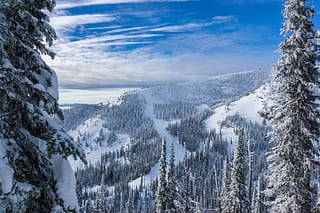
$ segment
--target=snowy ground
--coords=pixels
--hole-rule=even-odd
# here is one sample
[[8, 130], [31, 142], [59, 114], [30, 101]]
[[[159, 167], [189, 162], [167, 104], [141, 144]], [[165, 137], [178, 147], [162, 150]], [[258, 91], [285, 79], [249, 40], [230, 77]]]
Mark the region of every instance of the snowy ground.
[[[214, 114], [208, 118], [205, 122], [208, 130], [215, 130], [219, 133], [221, 131], [223, 139], [232, 140], [233, 142], [237, 142], [238, 138], [235, 134], [233, 128], [221, 127], [221, 121], [225, 120], [226, 117], [233, 115], [237, 113], [242, 117], [249, 121], [261, 123], [262, 119], [258, 112], [263, 109], [263, 101], [262, 97], [265, 97], [265, 94], [269, 91], [267, 85], [264, 85], [259, 88], [253, 92], [246, 96], [245, 96], [238, 100], [214, 109]], [[233, 150], [233, 148], [231, 145], [230, 149]], [[233, 145], [236, 143], [232, 143]]]
[[8, 165], [8, 160], [6, 156], [7, 149], [6, 142], [5, 140], [0, 138], [0, 169], [1, 173], [0, 178], [0, 188], [3, 193], [8, 193], [11, 191], [13, 184], [13, 176], [14, 172], [12, 168]]
[[[176, 165], [183, 160], [186, 149], [180, 144], [179, 143], [177, 138], [170, 135], [166, 129], [166, 128], [170, 122], [158, 119], [156, 119], [156, 117], [154, 113], [154, 104], [157, 103], [161, 102], [161, 100], [157, 100], [156, 96], [151, 92], [153, 91], [148, 89], [141, 92], [144, 96], [146, 101], [145, 114], [149, 117], [154, 121], [154, 125], [160, 136], [160, 137], [165, 139], [167, 143], [166, 144], [167, 156], [170, 156], [171, 148], [171, 144], [173, 143], [174, 144], [175, 154], [175, 163]], [[159, 162], [154, 166], [152, 167], [149, 173], [142, 177], [140, 177], [130, 182], [129, 185], [134, 188], [140, 186], [141, 182], [141, 178], [143, 178], [143, 183], [145, 184], [149, 184], [158, 177], [159, 173], [159, 168], [160, 164]], [[177, 122], [175, 121], [170, 121], [173, 122]], [[166, 160], [169, 161], [169, 159]]]
[[[223, 137], [228, 140], [232, 140], [234, 143], [230, 144], [230, 151], [233, 151], [233, 146], [237, 141], [237, 137], [234, 133], [234, 129], [232, 128], [221, 127], [220, 123], [229, 115], [233, 115], [239, 113], [241, 117], [254, 122], [261, 122], [262, 120], [258, 113], [263, 107], [263, 102], [262, 98], [268, 91], [267, 86], [263, 86], [238, 100], [216, 108], [213, 115], [208, 118], [205, 122], [207, 129], [211, 130], [215, 129], [217, 132], [221, 131]], [[90, 148], [86, 148], [86, 152], [87, 160], [93, 164], [99, 161], [101, 157], [101, 154], [111, 151], [119, 150], [122, 147], [128, 148], [130, 145], [130, 136], [117, 134], [118, 141], [110, 146], [110, 145], [101, 146], [96, 143], [96, 139], [99, 135], [99, 132], [102, 128], [105, 133], [109, 133], [109, 130], [103, 127], [104, 121], [98, 116], [86, 121], [74, 130], [68, 133], [76, 139], [80, 135], [86, 135], [86, 140], [89, 144]], [[166, 128], [170, 122], [168, 121], [157, 119], [154, 113], [154, 104], [164, 103], [166, 100], [158, 95], [159, 91], [150, 88], [140, 90], [139, 94], [143, 95], [146, 101], [145, 108], [145, 114], [154, 121], [154, 125], [160, 136], [162, 138], [166, 139], [167, 143], [167, 156], [170, 156], [171, 146], [172, 142], [174, 144], [175, 152], [175, 163], [176, 165], [183, 160], [186, 149], [181, 145], [179, 143], [177, 138], [170, 135], [166, 129]], [[157, 178], [159, 173], [159, 162], [152, 167], [149, 173], [142, 177], [135, 179], [128, 184], [132, 187], [138, 187], [141, 183], [141, 178], [143, 178], [143, 184], [149, 184], [153, 180]], [[71, 158], [69, 160], [73, 169], [81, 168], [85, 165], [80, 161], [76, 161]], [[197, 107], [197, 111], [201, 112], [209, 108], [205, 103]]]
[[[99, 137], [99, 133], [102, 129], [107, 135], [110, 131], [103, 127], [104, 122], [98, 115], [97, 117], [89, 119], [79, 126], [74, 130], [69, 131], [69, 134], [76, 140], [79, 135], [83, 136], [86, 135], [86, 140], [90, 148], [85, 148], [85, 152], [88, 163], [94, 164], [101, 160], [101, 155], [107, 152], [120, 150], [123, 146], [126, 150], [130, 145], [130, 136], [125, 134], [117, 134], [117, 141], [111, 145], [101, 142], [105, 145], [101, 146], [95, 142], [98, 137]], [[75, 170], [78, 168], [85, 168], [83, 162], [79, 160], [74, 160], [72, 156], [68, 160], [70, 161], [71, 167]]]

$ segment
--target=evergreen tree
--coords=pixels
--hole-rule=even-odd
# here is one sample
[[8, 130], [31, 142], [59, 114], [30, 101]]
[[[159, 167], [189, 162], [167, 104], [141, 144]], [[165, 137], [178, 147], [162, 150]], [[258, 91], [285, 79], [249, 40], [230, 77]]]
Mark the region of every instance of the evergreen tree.
[[106, 191], [105, 180], [104, 181], [105, 177], [105, 171], [103, 171], [102, 174], [100, 187], [101, 187], [99, 192], [97, 194], [97, 211], [100, 213], [105, 213], [106, 211], [106, 202], [105, 195]]
[[253, 177], [253, 153], [251, 151], [251, 141], [249, 141], [248, 151], [249, 155], [248, 158], [249, 156], [249, 163], [248, 180], [248, 194], [249, 208], [250, 206], [249, 212], [251, 212], [252, 202], [253, 193], [252, 190], [253, 186], [252, 185], [253, 179], [252, 181]]
[[131, 213], [135, 212], [133, 210], [133, 192], [130, 188], [129, 190], [129, 193], [128, 200], [126, 204], [126, 213]]
[[169, 165], [168, 178], [168, 197], [167, 208], [169, 211], [170, 212], [176, 212], [176, 207], [174, 202], [176, 198], [177, 193], [176, 190], [176, 185], [175, 166], [175, 157], [174, 144], [172, 141], [171, 148], [171, 152]]
[[[53, 58], [55, 54], [48, 49], [56, 38], [56, 34], [50, 25], [47, 13], [52, 11], [55, 5], [55, 0], [40, 0], [36, 1], [18, 0], [2, 0], [0, 6], [0, 139], [0, 157], [5, 159], [5, 164], [0, 176], [5, 177], [5, 181], [0, 178], [0, 212], [4, 212], [8, 206], [13, 206], [12, 212], [41, 212], [62, 211], [66, 212], [77, 209], [76, 203], [71, 203], [71, 198], [64, 197], [60, 184], [59, 174], [69, 174], [71, 183], [75, 179], [66, 158], [71, 155], [78, 156], [84, 160], [84, 155], [76, 143], [62, 129], [63, 114], [58, 105], [58, 90], [56, 73], [41, 59], [41, 54], [48, 55]], [[72, 183], [70, 190], [75, 191]], [[71, 171], [65, 171], [68, 167]]]
[[184, 157], [184, 178], [183, 182], [184, 186], [183, 185], [184, 195], [184, 201], [183, 212], [187, 213], [191, 212], [190, 195], [190, 170], [188, 162], [187, 153], [187, 149], [186, 149]]
[[161, 213], [165, 212], [167, 203], [167, 183], [166, 160], [166, 141], [164, 138], [162, 141], [162, 148], [160, 160], [160, 174], [158, 185], [157, 195], [156, 202], [156, 211], [157, 213]]
[[260, 176], [259, 176], [257, 184], [255, 191], [256, 191], [256, 196], [254, 200], [255, 201], [254, 206], [254, 208], [252, 210], [253, 213], [263, 213], [264, 211], [264, 206], [262, 197], [261, 188], [262, 188], [261, 185], [261, 181], [262, 181]]
[[120, 194], [120, 202], [119, 207], [120, 205], [119, 209], [120, 207], [119, 213], [123, 213], [125, 208], [124, 206], [123, 191], [121, 191]]
[[275, 75], [273, 80], [272, 95], [274, 104], [266, 114], [273, 124], [272, 141], [275, 146], [270, 152], [268, 156], [269, 168], [269, 175], [267, 178], [267, 195], [271, 212], [310, 212], [312, 204], [312, 190], [310, 186], [310, 181], [315, 160], [320, 155], [314, 145], [318, 142], [320, 136], [319, 125], [319, 115], [318, 104], [314, 103], [318, 96], [315, 91], [319, 86], [319, 74], [316, 66], [317, 48], [313, 24], [310, 19], [314, 16], [314, 8], [307, 8], [307, 0], [287, 0], [283, 11], [284, 21], [284, 26], [281, 32], [287, 36], [280, 46], [281, 57], [274, 69]]
[[229, 212], [241, 213], [248, 212], [249, 208], [248, 195], [247, 186], [246, 181], [247, 183], [247, 176], [246, 159], [248, 155], [247, 152], [247, 148], [246, 143], [244, 137], [244, 131], [242, 127], [239, 132], [239, 136], [238, 143], [235, 149], [234, 153], [234, 157], [232, 166], [230, 190], [229, 194], [228, 207]]
[[92, 205], [90, 200], [88, 200], [85, 205], [85, 211], [86, 213], [93, 212], [93, 210]]
[[228, 208], [229, 198], [228, 194], [229, 192], [230, 179], [229, 174], [229, 169], [227, 159], [225, 159], [224, 162], [223, 167], [223, 171], [222, 186], [220, 198], [221, 198], [221, 212], [229, 212]]

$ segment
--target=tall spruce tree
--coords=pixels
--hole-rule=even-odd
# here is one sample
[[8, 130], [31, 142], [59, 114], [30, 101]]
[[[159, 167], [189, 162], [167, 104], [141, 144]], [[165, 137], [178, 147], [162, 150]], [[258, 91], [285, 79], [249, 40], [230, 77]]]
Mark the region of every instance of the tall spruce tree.
[[106, 200], [105, 196], [106, 192], [105, 179], [105, 172], [103, 169], [102, 174], [100, 188], [100, 189], [97, 193], [97, 197], [96, 199], [97, 205], [96, 207], [98, 212], [101, 213], [105, 213], [106, 211]]
[[177, 210], [175, 204], [175, 200], [177, 195], [176, 186], [175, 166], [175, 158], [174, 143], [172, 142], [171, 146], [171, 150], [169, 166], [168, 177], [168, 182], [167, 186], [168, 190], [168, 197], [167, 208], [169, 212], [177, 212]]
[[269, 208], [271, 212], [310, 212], [312, 203], [312, 190], [310, 186], [311, 173], [314, 165], [314, 159], [320, 155], [314, 144], [317, 144], [320, 136], [319, 125], [319, 116], [318, 104], [314, 103], [318, 96], [315, 92], [316, 88], [319, 88], [319, 74], [316, 66], [317, 48], [315, 37], [315, 33], [311, 19], [314, 14], [314, 8], [307, 6], [307, 0], [286, 0], [283, 11], [284, 21], [282, 32], [286, 37], [280, 46], [281, 57], [274, 69], [275, 74], [273, 79], [272, 90], [272, 97], [274, 105], [267, 114], [273, 125], [272, 140], [274, 147], [270, 152], [268, 156], [269, 168], [269, 175], [267, 178], [267, 192]]
[[231, 173], [231, 182], [230, 187], [228, 204], [227, 209], [230, 212], [236, 212], [243, 213], [248, 212], [249, 208], [248, 196], [247, 185], [247, 160], [248, 155], [246, 142], [244, 136], [244, 131], [242, 127], [239, 132], [239, 137], [237, 145], [235, 149]]
[[164, 138], [162, 141], [162, 148], [160, 160], [160, 167], [158, 187], [157, 191], [156, 204], [156, 212], [159, 213], [164, 213], [167, 208], [167, 173], [166, 164], [167, 166], [166, 159], [166, 141]]
[[190, 166], [188, 162], [188, 160], [187, 149], [185, 150], [184, 161], [184, 169], [183, 186], [183, 199], [184, 205], [182, 206], [183, 212], [188, 213], [192, 212], [191, 211], [190, 187]]
[[251, 152], [251, 145], [252, 145], [250, 140], [249, 139], [248, 148], [248, 156], [249, 160], [248, 171], [248, 184], [247, 182], [248, 188], [248, 193], [249, 209], [250, 207], [249, 212], [251, 212], [253, 192], [252, 190], [253, 186], [253, 152]]
[[223, 166], [223, 170], [222, 187], [220, 197], [221, 199], [221, 203], [220, 201], [221, 208], [220, 212], [229, 212], [229, 210], [228, 205], [230, 201], [229, 200], [229, 192], [230, 182], [229, 171], [228, 162], [226, 158], [225, 158]]
[[261, 187], [262, 183], [260, 182], [262, 182], [262, 178], [260, 175], [257, 182], [257, 185], [255, 191], [256, 191], [252, 210], [253, 213], [262, 213], [266, 211], [264, 211], [264, 207], [262, 195], [261, 189], [262, 191], [262, 185]]
[[57, 104], [58, 97], [57, 78], [55, 72], [41, 59], [41, 54], [48, 55], [53, 58], [55, 54], [48, 49], [56, 38], [55, 32], [49, 24], [47, 12], [51, 12], [55, 5], [55, 0], [2, 0], [0, 4], [0, 135], [0, 165], [1, 171], [0, 186], [0, 212], [21, 212], [40, 212], [63, 211], [67, 212], [77, 208], [75, 203], [70, 204], [72, 199], [63, 195], [61, 188], [65, 182], [60, 182], [59, 178], [68, 173], [70, 177], [69, 181], [74, 179], [72, 171], [66, 172], [66, 168], [71, 169], [66, 159], [70, 155], [84, 159], [84, 155], [76, 143], [62, 129], [63, 115]]

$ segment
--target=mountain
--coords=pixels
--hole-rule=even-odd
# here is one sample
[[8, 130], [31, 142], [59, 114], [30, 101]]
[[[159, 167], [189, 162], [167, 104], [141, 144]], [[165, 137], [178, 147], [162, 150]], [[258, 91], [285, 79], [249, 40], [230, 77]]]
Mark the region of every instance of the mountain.
[[[80, 105], [65, 109], [65, 127], [73, 138], [83, 145], [89, 165], [84, 165], [79, 161], [69, 160], [76, 173], [78, 187], [78, 198], [83, 208], [93, 208], [98, 205], [97, 201], [102, 189], [102, 181], [106, 186], [105, 199], [108, 200], [108, 212], [119, 212], [122, 208], [131, 198], [131, 193], [136, 193], [136, 203], [131, 205], [140, 205], [144, 212], [152, 212], [154, 208], [154, 203], [158, 172], [162, 138], [167, 140], [167, 156], [170, 156], [170, 147], [172, 143], [175, 151], [175, 159], [177, 180], [182, 183], [186, 174], [183, 170], [183, 165], [189, 161], [191, 175], [195, 184], [196, 180], [213, 169], [218, 170], [214, 173], [209, 173], [210, 180], [206, 178], [200, 179], [207, 192], [212, 194], [209, 199], [199, 192], [194, 192], [194, 199], [198, 197], [204, 199], [200, 202], [208, 209], [217, 207], [217, 196], [212, 196], [219, 185], [212, 180], [222, 178], [222, 160], [228, 156], [231, 158], [233, 146], [237, 140], [236, 134], [238, 126], [244, 126], [248, 135], [254, 142], [251, 148], [260, 152], [264, 151], [267, 147], [264, 135], [268, 128], [263, 126], [257, 113], [262, 107], [262, 98], [267, 89], [262, 86], [269, 80], [269, 74], [261, 71], [254, 71], [221, 76], [203, 81], [170, 84], [141, 89], [125, 93], [116, 102], [99, 105]], [[263, 162], [263, 157], [256, 156], [257, 163]], [[261, 171], [265, 166], [256, 164], [257, 170]], [[260, 172], [256, 172], [254, 180], [256, 180]], [[204, 187], [193, 185], [194, 189]], [[204, 159], [207, 163], [203, 164]]]

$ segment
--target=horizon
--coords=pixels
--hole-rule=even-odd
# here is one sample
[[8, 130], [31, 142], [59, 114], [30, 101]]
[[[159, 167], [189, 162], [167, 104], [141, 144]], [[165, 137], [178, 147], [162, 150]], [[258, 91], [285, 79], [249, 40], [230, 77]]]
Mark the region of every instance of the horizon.
[[264, 70], [259, 69], [257, 70], [249, 70], [240, 72], [223, 74], [221, 75], [212, 76], [206, 79], [202, 80], [193, 80], [169, 82], [156, 83], [152, 83], [143, 85], [128, 85], [110, 86], [105, 88], [101, 88], [81, 89], [60, 89], [59, 92], [60, 96], [59, 101], [60, 106], [65, 107], [63, 106], [80, 105], [84, 104], [94, 105], [111, 103], [118, 100], [124, 93], [131, 91], [146, 89], [159, 86], [164, 86], [172, 84], [181, 84], [206, 81], [210, 80], [214, 80], [218, 78], [229, 77], [233, 75], [242, 74], [261, 72], [265, 73], [269, 72], [271, 76], [271, 72]]

